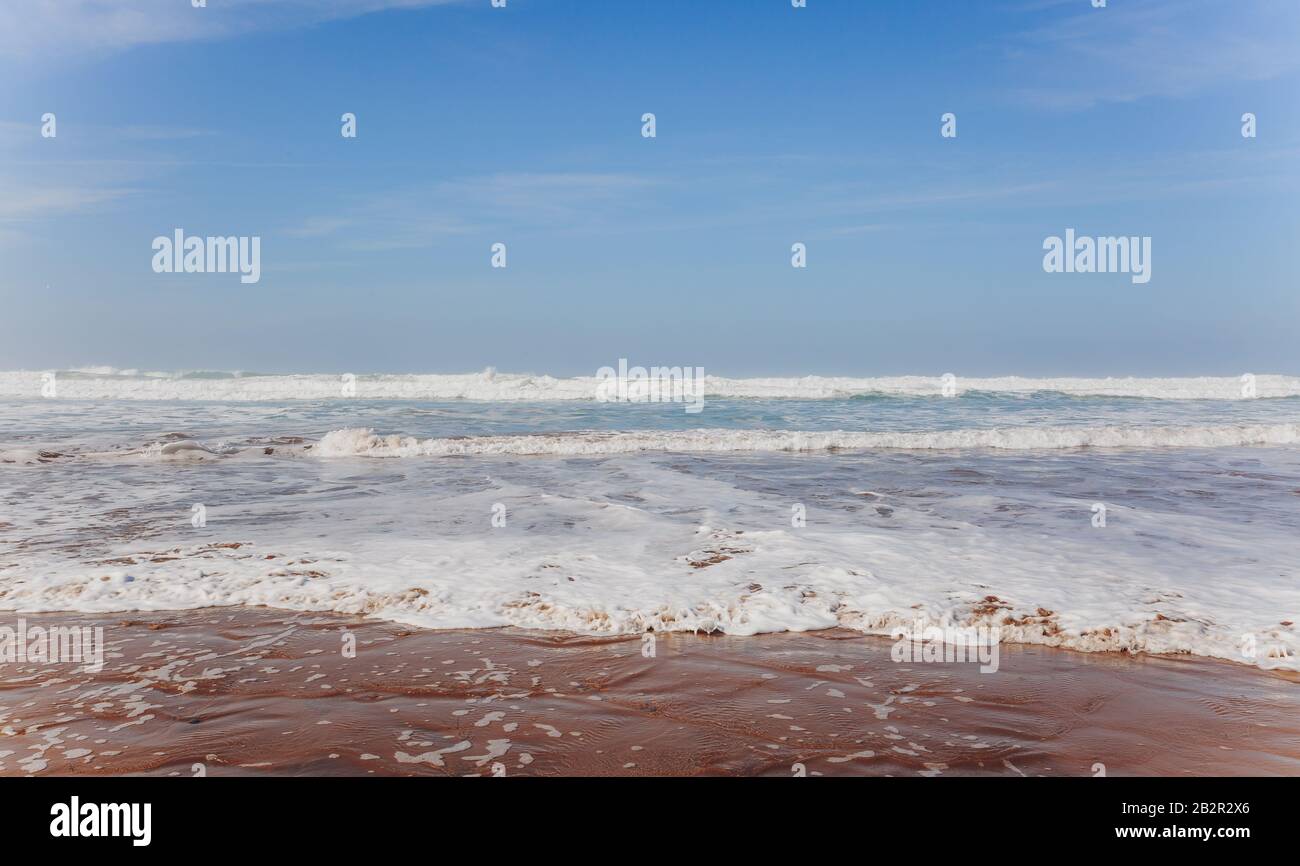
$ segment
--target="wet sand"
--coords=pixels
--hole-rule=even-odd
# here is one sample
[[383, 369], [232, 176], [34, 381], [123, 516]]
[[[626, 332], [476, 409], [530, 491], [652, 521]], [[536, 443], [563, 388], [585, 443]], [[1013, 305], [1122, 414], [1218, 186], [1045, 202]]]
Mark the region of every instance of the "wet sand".
[[[592, 637], [515, 630], [425, 631], [344, 616], [243, 608], [214, 608], [196, 611], [92, 615], [3, 613], [0, 625], [103, 626], [107, 651], [103, 670], [92, 674], [75, 664], [0, 663], [0, 775], [305, 775], [1065, 775], [1300, 775], [1300, 686], [1295, 679], [1218, 661], [1078, 653], [1037, 646], [1002, 646], [999, 672], [981, 675], [976, 664], [894, 663], [890, 641], [841, 630], [743, 637], [661, 633], [650, 649], [640, 636]], [[355, 638], [355, 656], [345, 654], [349, 634]]]

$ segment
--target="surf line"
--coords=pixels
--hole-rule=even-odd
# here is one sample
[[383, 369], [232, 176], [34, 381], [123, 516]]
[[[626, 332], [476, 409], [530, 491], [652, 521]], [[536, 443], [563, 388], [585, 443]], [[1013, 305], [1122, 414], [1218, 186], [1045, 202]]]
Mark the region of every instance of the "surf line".
[[705, 385], [705, 373], [703, 367], [629, 367], [628, 359], [620, 357], [617, 368], [606, 366], [599, 369], [596, 374], [597, 383], [595, 397], [597, 401], [626, 403], [639, 402], [679, 402], [685, 404], [685, 412], [694, 414], [704, 409]]

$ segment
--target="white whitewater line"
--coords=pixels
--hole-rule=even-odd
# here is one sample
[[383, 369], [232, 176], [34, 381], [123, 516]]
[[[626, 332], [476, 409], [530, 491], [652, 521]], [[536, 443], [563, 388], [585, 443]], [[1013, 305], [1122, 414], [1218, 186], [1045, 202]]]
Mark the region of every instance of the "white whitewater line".
[[[329, 432], [313, 445], [276, 445], [275, 456], [331, 458], [390, 458], [504, 456], [607, 456], [643, 453], [777, 453], [900, 450], [954, 450], [1033, 451], [1090, 448], [1120, 448], [1141, 449], [1285, 446], [1300, 444], [1300, 423], [1275, 424], [1164, 426], [1139, 427], [1095, 426], [972, 428], [932, 431], [879, 432], [706, 429], [675, 431], [585, 431], [422, 439], [408, 436], [376, 434], [371, 428], [346, 428]], [[261, 456], [266, 444], [240, 445], [223, 442], [213, 446], [190, 439], [124, 450], [102, 451], [67, 450], [44, 458], [37, 448], [0, 449], [0, 464], [37, 466], [73, 461], [171, 460]]]
[[625, 454], [641, 452], [801, 452], [839, 450], [939, 450], [962, 449], [1028, 450], [1084, 448], [1130, 448], [1274, 446], [1300, 444], [1300, 424], [1161, 427], [1027, 427], [910, 432], [861, 432], [755, 431], [724, 429], [667, 431], [587, 432], [421, 439], [392, 435], [382, 436], [365, 427], [328, 432], [309, 452], [320, 457], [358, 456], [388, 458], [502, 455], [541, 455], [568, 456]]
[[[747, 566], [742, 556], [686, 578], [684, 564], [637, 562], [623, 550], [594, 553], [535, 549], [516, 558], [480, 540], [439, 541], [434, 548], [397, 540], [395, 556], [372, 549], [364, 555], [295, 551], [272, 562], [262, 558], [267, 550], [285, 551], [285, 546], [243, 545], [240, 550], [177, 548], [180, 560], [157, 563], [146, 559], [129, 568], [47, 563], [44, 568], [0, 568], [0, 609], [21, 613], [67, 611], [95, 613], [141, 610], [187, 610], [236, 605], [357, 615], [430, 629], [470, 629], [506, 626], [587, 634], [701, 631], [741, 636], [784, 631], [810, 631], [838, 626], [873, 635], [889, 636], [896, 626], [952, 624], [1000, 626], [1002, 643], [1047, 645], [1087, 652], [1189, 654], [1276, 669], [1300, 670], [1300, 636], [1277, 624], [1277, 617], [1227, 609], [1217, 624], [1191, 614], [1205, 599], [1171, 597], [1152, 604], [1134, 604], [1133, 587], [1115, 587], [1110, 572], [1085, 566], [1066, 580], [1032, 549], [1000, 579], [995, 590], [1007, 606], [991, 614], [979, 613], [981, 595], [962, 583], [926, 581], [919, 566], [908, 580], [883, 580], [869, 572], [830, 562], [796, 572], [809, 552], [786, 533], [768, 532], [746, 537], [758, 541], [757, 562]], [[1296, 592], [1257, 591], [1251, 601], [1271, 595], [1280, 610], [1293, 610]], [[550, 563], [560, 575], [577, 575], [578, 582], [535, 580], [540, 563]], [[1242, 654], [1241, 636], [1247, 632], [1257, 637], [1259, 650], [1252, 658]], [[673, 550], [661, 534], [649, 550]], [[1035, 617], [1046, 603], [1055, 613], [1049, 618]], [[765, 581], [761, 574], [787, 574], [780, 582]], [[308, 568], [330, 573], [317, 578], [303, 575]], [[756, 580], [770, 584], [758, 590], [750, 588]], [[1156, 619], [1157, 610], [1170, 613], [1173, 618]]]
[[[494, 401], [596, 401], [600, 379], [593, 377], [558, 378], [547, 375], [498, 373], [492, 370], [466, 374], [359, 374], [345, 384], [343, 375], [319, 374], [256, 375], [214, 374], [215, 378], [195, 378], [177, 374], [119, 372], [107, 367], [76, 371], [54, 371], [58, 399], [232, 401], [351, 400]], [[981, 392], [1017, 395], [1052, 392], [1066, 395], [1166, 399], [1243, 400], [1241, 376], [1172, 378], [1041, 378], [1010, 376], [987, 378], [956, 378], [956, 393]], [[840, 399], [860, 395], [940, 397], [945, 384], [940, 376], [728, 378], [705, 376], [704, 394], [715, 399]], [[40, 398], [50, 371], [0, 371], [0, 398]], [[1254, 380], [1257, 398], [1300, 397], [1300, 377], [1260, 374]]]

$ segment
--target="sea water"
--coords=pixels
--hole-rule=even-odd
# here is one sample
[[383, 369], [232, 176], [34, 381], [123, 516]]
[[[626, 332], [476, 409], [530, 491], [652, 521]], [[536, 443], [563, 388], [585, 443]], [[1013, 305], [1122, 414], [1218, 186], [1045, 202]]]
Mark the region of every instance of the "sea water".
[[240, 604], [361, 614], [428, 628], [522, 627], [596, 633], [697, 630], [743, 634], [839, 626], [879, 635], [917, 623], [999, 626], [1003, 639], [1096, 651], [1191, 653], [1267, 667], [1298, 668], [1300, 600], [1300, 377], [1263, 376], [1171, 379], [957, 379], [951, 388], [941, 377], [706, 379], [704, 409], [686, 414], [681, 404], [600, 403], [592, 379], [496, 373], [362, 376], [96, 371], [0, 372], [0, 607], [23, 612], [157, 610]]

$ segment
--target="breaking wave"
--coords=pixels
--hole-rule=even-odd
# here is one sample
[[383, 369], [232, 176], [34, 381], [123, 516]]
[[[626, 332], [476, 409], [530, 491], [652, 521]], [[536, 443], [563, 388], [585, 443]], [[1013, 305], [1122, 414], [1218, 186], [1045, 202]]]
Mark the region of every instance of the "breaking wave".
[[1300, 424], [1163, 427], [1025, 427], [990, 429], [964, 429], [921, 432], [854, 432], [756, 431], [725, 429], [667, 431], [574, 432], [570, 433], [423, 439], [393, 435], [378, 435], [366, 428], [336, 430], [325, 435], [312, 449], [313, 455], [327, 457], [362, 456], [388, 458], [507, 455], [540, 455], [571, 456], [624, 454], [642, 452], [784, 452], [893, 449], [920, 450], [979, 449], [1018, 450], [1097, 448], [1225, 447], [1263, 445], [1290, 445], [1300, 442]]
[[[600, 379], [593, 377], [566, 377], [487, 371], [464, 374], [273, 374], [207, 371], [166, 373], [96, 367], [62, 371], [0, 371], [0, 398], [39, 398], [51, 375], [56, 379], [59, 398], [76, 399], [230, 401], [356, 400], [489, 401], [493, 402], [595, 400]], [[1182, 400], [1242, 400], [1245, 387], [1242, 376], [1170, 378], [1041, 378], [1026, 377], [958, 378], [951, 380], [957, 396], [984, 393], [1023, 395], [1046, 392], [1085, 397], [1117, 397]], [[943, 376], [732, 378], [705, 376], [705, 396], [720, 399], [841, 399], [871, 395], [933, 397], [944, 395], [945, 381]], [[1260, 375], [1253, 378], [1254, 395], [1260, 398], [1300, 397], [1300, 376]]]

